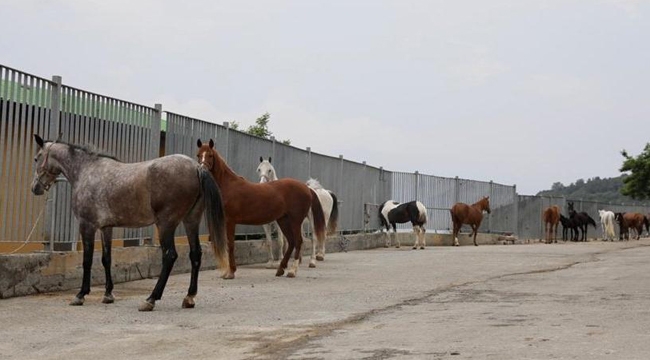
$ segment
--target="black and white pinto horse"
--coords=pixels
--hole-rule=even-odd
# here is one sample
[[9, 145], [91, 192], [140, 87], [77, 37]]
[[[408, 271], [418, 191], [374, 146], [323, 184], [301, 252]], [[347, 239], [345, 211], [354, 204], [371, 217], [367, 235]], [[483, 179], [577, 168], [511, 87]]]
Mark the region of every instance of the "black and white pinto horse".
[[413, 230], [415, 235], [415, 241], [412, 249], [417, 249], [419, 244], [420, 249], [424, 249], [426, 245], [425, 238], [425, 230], [424, 226], [427, 221], [427, 214], [425, 206], [420, 201], [413, 201], [401, 204], [393, 200], [388, 200], [379, 207], [379, 216], [381, 224], [387, 229], [387, 237], [385, 247], [391, 246], [390, 229], [391, 225], [395, 236], [397, 249], [401, 245], [396, 233], [396, 224], [411, 222], [413, 226]]
[[[331, 190], [324, 189], [317, 179], [310, 178], [305, 184], [315, 192], [318, 197], [322, 207], [325, 220], [327, 235], [332, 235], [337, 232], [338, 222], [338, 200], [336, 196]], [[263, 227], [266, 237], [266, 241], [269, 251], [269, 260], [267, 264], [267, 268], [276, 268], [272, 248], [272, 225], [275, 225], [278, 230], [278, 236], [279, 248], [283, 250], [284, 244], [282, 232], [275, 222], [263, 225]], [[260, 164], [258, 165], [257, 172], [260, 178], [260, 183], [264, 183], [279, 180], [274, 167], [271, 163], [271, 157], [266, 160], [260, 156]], [[317, 239], [312, 239], [312, 250], [309, 267], [316, 267], [316, 261], [323, 261], [325, 254], [325, 241], [317, 243]], [[308, 219], [313, 225], [311, 210], [308, 215]]]

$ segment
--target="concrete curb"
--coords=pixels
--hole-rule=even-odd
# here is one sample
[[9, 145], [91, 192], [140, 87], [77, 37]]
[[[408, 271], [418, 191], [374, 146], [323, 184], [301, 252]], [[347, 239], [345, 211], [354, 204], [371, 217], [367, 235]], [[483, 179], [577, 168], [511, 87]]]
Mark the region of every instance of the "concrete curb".
[[[82, 252], [43, 252], [27, 254], [0, 255], [0, 299], [49, 292], [76, 289], [80, 287], [82, 276]], [[112, 274], [114, 283], [119, 283], [156, 277], [161, 269], [161, 249], [157, 246], [144, 246], [140, 247], [113, 248], [112, 259]], [[385, 246], [386, 233], [372, 233], [329, 237], [326, 246], [326, 253], [372, 249]], [[268, 251], [262, 240], [236, 241], [236, 259], [238, 265], [264, 263], [268, 261]], [[173, 268], [173, 274], [186, 273], [190, 271], [189, 248], [185, 239], [176, 239], [176, 249], [179, 256]], [[93, 258], [92, 285], [100, 285], [105, 283], [104, 271], [101, 262], [101, 251], [96, 251]], [[450, 234], [426, 234], [427, 246], [447, 246], [453, 243]], [[216, 265], [210, 244], [202, 244], [203, 253], [202, 262], [202, 270], [215, 269]], [[477, 240], [481, 245], [502, 243], [497, 235], [479, 234]], [[413, 233], [397, 233], [403, 247], [412, 246], [414, 239]], [[311, 241], [307, 238], [303, 245], [303, 262], [311, 253]], [[462, 245], [473, 245], [472, 241], [465, 233], [458, 237]]]

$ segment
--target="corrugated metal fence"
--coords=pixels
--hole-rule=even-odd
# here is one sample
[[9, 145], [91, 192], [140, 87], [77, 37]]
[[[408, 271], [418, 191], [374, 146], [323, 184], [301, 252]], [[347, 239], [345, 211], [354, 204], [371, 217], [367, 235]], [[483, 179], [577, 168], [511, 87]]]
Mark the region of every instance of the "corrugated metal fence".
[[[180, 153], [195, 157], [197, 139], [214, 140], [216, 147], [234, 171], [253, 182], [258, 182], [256, 171], [260, 156], [271, 157], [279, 177], [290, 177], [305, 180], [311, 177], [318, 179], [324, 187], [336, 193], [340, 202], [340, 230], [345, 232], [374, 231], [379, 228], [377, 213], [379, 205], [390, 198], [400, 202], [419, 200], [428, 208], [428, 230], [448, 232], [451, 225], [449, 210], [455, 202], [472, 203], [489, 194], [492, 213], [485, 218], [480, 230], [484, 232], [515, 233], [521, 238], [542, 238], [541, 212], [546, 206], [557, 204], [565, 208], [566, 199], [525, 196], [517, 196], [515, 187], [490, 182], [440, 177], [415, 173], [392, 172], [362, 163], [316, 153], [233, 130], [228, 127], [169, 112], [163, 113], [160, 105], [149, 107], [63, 85], [60, 76], [48, 80], [0, 65], [0, 201], [0, 242], [22, 242], [43, 243], [54, 249], [74, 249], [78, 238], [76, 222], [70, 211], [70, 190], [66, 180], [61, 178], [46, 197], [33, 196], [29, 188], [33, 174], [33, 159], [36, 149], [31, 134], [39, 134], [53, 140], [59, 133], [65, 141], [93, 146], [99, 151], [113, 155], [126, 162], [136, 162], [154, 158], [164, 154]], [[592, 203], [576, 201], [576, 210], [589, 212], [595, 218], [600, 207], [620, 211], [650, 212], [648, 207]], [[129, 240], [134, 246], [153, 236], [152, 227], [141, 229], [117, 229], [113, 238]], [[260, 226], [241, 226], [236, 229], [239, 234], [260, 234]]]

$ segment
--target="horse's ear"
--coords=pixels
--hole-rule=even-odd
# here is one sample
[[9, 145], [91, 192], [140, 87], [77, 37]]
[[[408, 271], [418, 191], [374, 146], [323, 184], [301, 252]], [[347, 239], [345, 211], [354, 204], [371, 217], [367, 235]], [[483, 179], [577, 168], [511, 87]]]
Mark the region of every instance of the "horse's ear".
[[200, 148], [201, 148], [203, 144], [202, 143], [200, 139], [197, 139], [197, 147]]
[[270, 164], [271, 162], [271, 158], [270, 156], [268, 160], [269, 162]]
[[212, 150], [214, 147], [214, 143], [212, 139], [210, 139], [209, 142], [209, 146]]
[[34, 138], [37, 144], [40, 148], [43, 148], [44, 144], [44, 142], [42, 138], [39, 135], [35, 134], [34, 133]]
[[260, 162], [263, 162], [263, 158], [261, 155], [259, 159], [260, 159]]

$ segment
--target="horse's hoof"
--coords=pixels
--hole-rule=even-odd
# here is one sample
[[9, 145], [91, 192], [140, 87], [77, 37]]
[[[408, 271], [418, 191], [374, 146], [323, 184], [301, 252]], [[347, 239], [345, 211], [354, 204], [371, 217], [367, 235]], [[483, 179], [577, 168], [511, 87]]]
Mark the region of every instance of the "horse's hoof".
[[190, 309], [195, 307], [195, 303], [193, 297], [187, 296], [186, 296], [183, 301], [182, 304], [182, 308]]
[[324, 261], [324, 256], [322, 255], [316, 255], [316, 260], [319, 261]]
[[151, 311], [154, 309], [155, 305], [155, 303], [150, 303], [149, 301], [145, 301], [139, 306], [138, 311], [145, 312]]
[[69, 304], [69, 305], [74, 306], [80, 306], [84, 304], [84, 298], [79, 298], [75, 296], [75, 297]]
[[107, 294], [103, 296], [102, 303], [106, 304], [110, 304], [114, 303], [115, 300], [113, 295], [111, 294]]
[[311, 262], [310, 261], [309, 268], [316, 268], [316, 264]]
[[278, 269], [276, 273], [276, 277], [279, 277], [283, 275], [284, 274], [284, 270], [280, 268], [281, 269]]
[[426, 248], [423, 246], [421, 246], [420, 249], [423, 250]]
[[227, 280], [230, 279], [234, 279], [235, 277], [235, 276], [234, 272], [229, 271], [227, 272], [226, 273], [222, 275], [222, 278]]
[[417, 246], [414, 246], [412, 249], [416, 250], [417, 248]]
[[400, 248], [400, 245], [396, 245], [395, 248]]
[[295, 278], [296, 276], [296, 275], [295, 271], [292, 270], [288, 272], [287, 275], [288, 278]]
[[387, 244], [383, 246], [386, 248], [388, 248], [391, 247]]
[[457, 247], [460, 245], [457, 243], [455, 244], [453, 245]]

